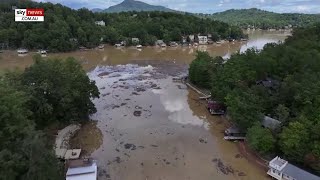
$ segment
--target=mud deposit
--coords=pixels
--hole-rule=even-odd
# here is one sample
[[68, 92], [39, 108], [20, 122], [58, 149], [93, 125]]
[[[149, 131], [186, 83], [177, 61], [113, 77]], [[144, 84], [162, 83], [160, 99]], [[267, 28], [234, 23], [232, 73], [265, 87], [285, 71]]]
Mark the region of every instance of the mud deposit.
[[101, 146], [102, 142], [102, 134], [99, 128], [97, 128], [97, 122], [93, 122], [91, 121], [81, 125], [81, 129], [77, 131], [75, 135], [70, 139], [70, 147], [73, 149], [78, 149], [78, 148], [82, 149], [81, 156], [81, 157], [90, 156], [90, 154]]
[[204, 102], [198, 100], [198, 95], [186, 88], [184, 84], [171, 82], [173, 77], [184, 75], [187, 71], [187, 66], [171, 62], [159, 63], [152, 61], [142, 61], [139, 65], [100, 66], [88, 73], [91, 80], [95, 80], [102, 95], [99, 99], [94, 100], [98, 112], [90, 118], [97, 120], [97, 127], [102, 131], [103, 141], [101, 146], [90, 155], [98, 160], [99, 170], [99, 179], [126, 180], [203, 180], [216, 179], [220, 180], [247, 179], [266, 179], [266, 173], [252, 165], [243, 158], [236, 158], [239, 153], [234, 143], [223, 141], [224, 119], [210, 116], [203, 105]]

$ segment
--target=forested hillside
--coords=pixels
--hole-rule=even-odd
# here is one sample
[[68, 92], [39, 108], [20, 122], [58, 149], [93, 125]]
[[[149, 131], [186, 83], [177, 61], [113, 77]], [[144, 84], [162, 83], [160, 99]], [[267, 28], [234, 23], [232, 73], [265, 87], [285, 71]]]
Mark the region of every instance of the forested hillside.
[[[320, 43], [320, 24], [307, 28], [297, 29], [293, 32], [293, 36], [288, 38], [283, 45], [271, 44], [266, 45], [262, 51], [250, 50], [243, 54], [234, 54], [225, 64], [221, 57], [214, 58], [210, 57], [207, 53], [199, 52], [196, 59], [192, 63], [190, 67], [190, 78], [192, 82], [200, 86], [212, 89], [212, 94], [214, 99], [225, 103], [228, 107], [228, 113], [232, 121], [242, 128], [248, 130], [247, 139], [250, 146], [254, 149], [262, 154], [278, 154], [292, 161], [312, 168], [320, 172], [320, 118], [319, 114], [320, 108]], [[260, 122], [265, 114], [281, 121], [281, 127], [274, 131], [267, 129], [263, 129]]]
[[[113, 44], [125, 40], [130, 42], [133, 37], [138, 37], [143, 45], [153, 45], [157, 39], [162, 39], [167, 42], [170, 41], [180, 41], [182, 35], [211, 33], [218, 38], [227, 38], [229, 37], [237, 39], [243, 36], [242, 31], [237, 27], [230, 26], [224, 23], [207, 19], [198, 18], [192, 15], [188, 15], [165, 12], [136, 12], [110, 13], [94, 13], [86, 9], [73, 10], [64, 6], [58, 4], [54, 5], [50, 3], [39, 3], [28, 1], [20, 1], [20, 3], [12, 3], [0, 4], [0, 44], [5, 48], [16, 48], [23, 47], [31, 49], [48, 49], [55, 52], [60, 51], [70, 51], [82, 46], [92, 48], [103, 42]], [[14, 20], [14, 12], [11, 8], [11, 5], [16, 5], [20, 8], [32, 7], [45, 9], [45, 21], [37, 23], [16, 23]], [[106, 26], [97, 26], [94, 21], [102, 21], [106, 22]]]
[[204, 15], [207, 17], [211, 18], [215, 20], [221, 21], [244, 28], [252, 27], [265, 29], [274, 28], [276, 29], [285, 28], [285, 26], [300, 27], [304, 27], [312, 24], [316, 22], [320, 22], [320, 15], [310, 14], [286, 13], [281, 14], [279, 13], [270, 12], [254, 8], [250, 9], [246, 9], [236, 10], [233, 9], [218, 13], [215, 13], [211, 15]]

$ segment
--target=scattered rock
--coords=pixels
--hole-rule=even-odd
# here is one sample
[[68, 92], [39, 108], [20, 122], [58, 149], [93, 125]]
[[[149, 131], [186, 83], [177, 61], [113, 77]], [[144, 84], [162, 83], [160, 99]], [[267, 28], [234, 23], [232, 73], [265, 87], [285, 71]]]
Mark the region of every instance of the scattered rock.
[[118, 149], [114, 149], [118, 152], [120, 152], [120, 150]]
[[127, 103], [121, 103], [120, 107], [121, 106], [127, 105]]
[[139, 165], [144, 166], [144, 163], [142, 163]]
[[99, 89], [103, 90], [107, 88], [106, 87], [102, 87]]
[[126, 81], [126, 79], [119, 79], [119, 81]]
[[240, 154], [237, 154], [236, 153], [235, 158], [241, 158], [244, 157]]
[[238, 175], [239, 176], [245, 176], [247, 175], [243, 172], [239, 172]]
[[128, 101], [130, 100], [132, 100], [128, 98], [124, 100]]
[[158, 147], [158, 145], [150, 145], [153, 147]]
[[166, 162], [167, 165], [171, 164], [169, 163], [171, 162]]

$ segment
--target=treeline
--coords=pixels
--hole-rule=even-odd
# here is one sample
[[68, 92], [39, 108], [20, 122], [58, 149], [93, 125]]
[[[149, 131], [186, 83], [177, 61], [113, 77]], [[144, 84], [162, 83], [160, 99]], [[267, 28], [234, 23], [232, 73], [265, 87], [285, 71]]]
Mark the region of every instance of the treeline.
[[238, 26], [245, 29], [249, 27], [251, 28], [256, 27], [254, 28], [269, 29], [282, 29], [294, 27], [305, 27], [317, 22], [320, 22], [320, 15], [316, 14], [310, 14], [288, 13], [283, 13], [283, 14], [265, 11], [259, 9], [254, 8], [250, 9], [246, 9], [236, 10], [233, 9], [225, 11], [224, 12], [205, 15], [203, 14], [199, 16], [205, 17]]
[[[142, 45], [153, 45], [157, 39], [161, 39], [166, 42], [173, 41], [181, 41], [181, 36], [193, 34], [212, 34], [216, 39], [223, 38], [230, 38], [237, 39], [242, 37], [243, 33], [238, 27], [230, 26], [225, 23], [206, 19], [197, 18], [192, 15], [164, 12], [139, 12], [107, 13], [94, 13], [86, 9], [73, 10], [59, 4], [55, 5], [50, 3], [39, 3], [31, 1], [18, 1], [20, 2], [0, 3], [0, 48], [17, 48], [22, 47], [32, 49], [48, 49], [55, 52], [60, 51], [70, 51], [76, 49], [80, 46], [84, 46], [90, 48], [95, 47], [101, 43], [108, 43], [112, 44], [124, 41], [131, 42], [131, 38], [139, 38]], [[18, 23], [14, 21], [14, 11], [10, 8], [15, 5], [19, 8], [45, 8], [45, 21], [36, 23]], [[94, 21], [102, 21], [106, 22], [106, 26], [97, 26]]]
[[[268, 155], [275, 154], [283, 156], [287, 159], [312, 168], [320, 173], [320, 118], [319, 114], [320, 108], [320, 43], [320, 24], [306, 28], [294, 30], [293, 36], [288, 38], [284, 44], [268, 44], [259, 52], [253, 49], [249, 50], [245, 53], [232, 55], [230, 59], [225, 62], [221, 57], [213, 58], [206, 53], [199, 51], [197, 57], [190, 66], [190, 80], [197, 85], [211, 89], [213, 98], [218, 101], [225, 103], [228, 107], [227, 112], [233, 122], [243, 129], [247, 130], [247, 139], [250, 146], [254, 149], [262, 154]], [[265, 115], [281, 121], [281, 127], [271, 131], [270, 129], [262, 128], [261, 121]]]
[[44, 133], [48, 127], [56, 124], [65, 125], [72, 122], [88, 120], [88, 115], [96, 111], [94, 106], [90, 99], [100, 96], [95, 83], [90, 81], [80, 64], [71, 58], [64, 60], [53, 59], [43, 60], [39, 57], [35, 57], [35, 64], [28, 68], [23, 72], [7, 72], [0, 76], [0, 120], [1, 124], [0, 129], [0, 179], [13, 180], [25, 180], [38, 179], [55, 180], [64, 179], [64, 172], [63, 165], [55, 156], [52, 141], [48, 141], [49, 139], [48, 134]]

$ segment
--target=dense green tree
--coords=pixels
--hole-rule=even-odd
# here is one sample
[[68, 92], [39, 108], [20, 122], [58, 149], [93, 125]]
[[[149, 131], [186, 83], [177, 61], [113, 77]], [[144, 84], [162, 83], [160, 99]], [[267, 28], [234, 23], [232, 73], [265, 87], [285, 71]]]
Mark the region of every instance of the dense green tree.
[[265, 128], [261, 127], [261, 125], [255, 125], [248, 129], [247, 135], [246, 135], [249, 146], [253, 149], [257, 151], [262, 154], [266, 154], [274, 151], [276, 141], [273, 136], [270, 130]]
[[[240, 28], [236, 27], [217, 21], [195, 17], [195, 15], [170, 12], [132, 12], [110, 13], [93, 13], [87, 9], [73, 10], [59, 4], [43, 3], [39, 3], [32, 1], [11, 1], [0, 6], [0, 42], [1, 48], [16, 48], [23, 47], [31, 49], [47, 49], [53, 52], [74, 50], [81, 45], [90, 48], [95, 47], [101, 43], [101, 37], [104, 43], [114, 44], [126, 40], [131, 40], [131, 38], [139, 38], [142, 45], [153, 45], [156, 39], [162, 39], [166, 42], [175, 41], [181, 41], [181, 36], [192, 34], [208, 34], [215, 31], [215, 37], [224, 38], [232, 37], [238, 39], [244, 36]], [[14, 11], [8, 11], [11, 7], [11, 5], [15, 5], [21, 8], [28, 7], [44, 8], [45, 12], [45, 21], [41, 23], [17, 23], [9, 19], [14, 19]], [[102, 21], [106, 22], [106, 26], [95, 25], [95, 21]]]
[[31, 112], [28, 108], [27, 104], [29, 100], [28, 95], [24, 92], [17, 90], [16, 87], [11, 85], [11, 81], [6, 79], [5, 77], [0, 77], [0, 124], [1, 122], [0, 131], [0, 179], [14, 180], [44, 179], [56, 180], [63, 179], [62, 172], [62, 167], [54, 155], [52, 146], [48, 145], [46, 140], [42, 134], [34, 129], [34, 122], [29, 119], [31, 116]]
[[253, 138], [258, 135], [267, 134], [267, 130], [257, 129], [255, 124], [260, 122], [265, 115], [272, 117], [281, 121], [281, 126], [274, 131], [273, 136], [277, 140], [274, 146], [280, 148], [274, 150], [285, 156], [288, 160], [297, 162], [308, 166], [320, 172], [320, 155], [319, 151], [320, 127], [320, 117], [318, 112], [320, 111], [320, 75], [319, 71], [320, 67], [320, 46], [318, 42], [320, 39], [320, 23], [306, 28], [295, 29], [292, 36], [287, 39], [283, 44], [268, 44], [260, 51], [251, 49], [244, 53], [232, 55], [230, 59], [225, 62], [220, 63], [214, 59], [212, 64], [207, 62], [211, 61], [208, 55], [197, 56], [195, 60], [191, 63], [189, 71], [190, 79], [194, 84], [207, 87], [211, 89], [211, 94], [213, 99], [227, 104], [227, 112], [233, 122], [244, 129], [249, 129], [248, 141], [252, 148], [263, 153], [269, 153], [273, 148], [269, 149], [261, 145], [266, 143], [264, 138]]
[[285, 155], [290, 157], [298, 161], [302, 161], [304, 157], [310, 148], [308, 145], [310, 141], [310, 139], [308, 131], [305, 125], [299, 122], [291, 122], [288, 127], [286, 127], [283, 131], [280, 136], [280, 144], [281, 148]]
[[77, 121], [87, 119], [89, 114], [96, 112], [94, 105], [91, 100], [91, 98], [99, 97], [99, 92], [94, 81], [90, 81], [86, 73], [75, 59], [71, 58], [67, 58], [66, 60], [52, 59], [45, 60], [37, 56], [33, 65], [26, 69], [22, 76], [22, 83], [28, 90], [32, 98], [30, 105], [34, 115], [37, 125], [43, 126], [55, 121], [66, 122]]

